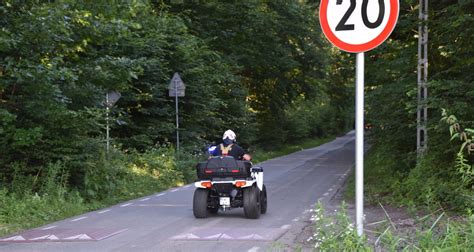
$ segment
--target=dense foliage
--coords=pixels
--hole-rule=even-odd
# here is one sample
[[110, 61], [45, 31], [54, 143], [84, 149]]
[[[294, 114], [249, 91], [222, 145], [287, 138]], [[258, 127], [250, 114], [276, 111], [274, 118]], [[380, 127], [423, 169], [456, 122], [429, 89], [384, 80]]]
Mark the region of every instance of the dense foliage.
[[259, 138], [269, 144], [276, 144], [305, 137], [309, 134], [324, 134], [313, 127], [321, 124], [321, 120], [317, 114], [312, 115], [305, 110], [317, 111], [321, 107], [322, 100], [326, 93], [320, 89], [328, 83], [323, 83], [326, 70], [327, 58], [327, 53], [324, 49], [317, 22], [313, 13], [313, 9], [296, 1], [277, 0], [273, 1], [210, 2], [206, 3], [189, 1], [184, 4], [172, 5], [172, 11], [186, 16], [193, 31], [199, 36], [206, 39], [213, 49], [227, 56], [228, 60], [236, 66], [236, 72], [241, 78], [241, 84], [248, 92], [248, 104], [255, 111]]
[[461, 143], [456, 139], [450, 142], [449, 125], [442, 121], [442, 109], [446, 109], [448, 115], [455, 114], [463, 128], [472, 128], [474, 124], [474, 107], [472, 101], [474, 94], [472, 73], [474, 54], [473, 47], [468, 44], [474, 38], [472, 10], [474, 9], [474, 1], [439, 1], [429, 5], [429, 84], [428, 88], [429, 98], [428, 151], [422, 156], [417, 157], [416, 148], [416, 112], [417, 92], [416, 88], [418, 1], [405, 0], [401, 2], [401, 9], [397, 28], [385, 45], [368, 54], [366, 79], [367, 85], [367, 121], [374, 125], [371, 138], [372, 149], [368, 157], [367, 185], [372, 198], [376, 199], [383, 195], [395, 196], [396, 201], [409, 206], [424, 205], [436, 208], [440, 204], [451, 209], [468, 210], [473, 208], [474, 199], [472, 174], [473, 154], [465, 149], [466, 165], [471, 167], [469, 176], [459, 172], [456, 161]]
[[[342, 77], [333, 83], [326, 73], [339, 56], [328, 51], [329, 46], [322, 38], [313, 5], [298, 1], [246, 1], [236, 2], [158, 1], [136, 0], [112, 4], [108, 1], [20, 1], [9, 0], [0, 2], [0, 184], [15, 196], [47, 193], [44, 184], [52, 183], [89, 201], [104, 201], [108, 195], [119, 198], [162, 188], [193, 179], [191, 154], [199, 153], [204, 146], [219, 139], [224, 130], [231, 128], [237, 132], [239, 141], [245, 148], [257, 145], [274, 147], [283, 144], [342, 132], [351, 127], [351, 91], [347, 91], [347, 83]], [[179, 72], [186, 85], [186, 96], [179, 99], [180, 117], [180, 133], [183, 149], [179, 163], [175, 158], [175, 100], [168, 96], [168, 85], [174, 72]], [[107, 112], [104, 98], [109, 91], [120, 91], [121, 99]], [[105, 151], [107, 113], [109, 120], [112, 146], [109, 155]]]
[[[218, 140], [224, 130], [232, 127], [238, 134], [240, 143], [245, 146], [273, 147], [292, 142], [344, 132], [353, 127], [353, 105], [354, 57], [331, 47], [321, 35], [317, 14], [318, 1], [178, 1], [133, 0], [112, 4], [108, 1], [36, 0], [17, 1], [5, 0], [0, 2], [0, 188], [0, 198], [27, 199], [53, 192], [61, 202], [104, 201], [109, 196], [119, 199], [134, 196], [192, 180], [191, 164], [205, 144]], [[456, 116], [463, 128], [473, 128], [473, 46], [473, 0], [449, 0], [430, 3], [429, 151], [419, 159], [416, 152], [416, 85], [418, 0], [402, 0], [399, 21], [389, 40], [378, 48], [366, 54], [367, 122], [374, 126], [370, 137], [372, 148], [368, 160], [368, 190], [375, 197], [388, 194], [408, 205], [432, 205], [440, 203], [458, 209], [473, 209], [472, 155], [467, 146], [461, 164], [458, 157], [460, 145], [450, 141], [449, 125], [440, 121], [442, 107]], [[184, 150], [179, 161], [175, 158], [175, 100], [167, 95], [169, 82], [174, 72], [179, 72], [186, 85], [186, 96], [179, 99], [181, 140]], [[105, 154], [106, 93], [113, 90], [120, 92], [121, 98], [109, 111], [112, 147], [110, 154]]]

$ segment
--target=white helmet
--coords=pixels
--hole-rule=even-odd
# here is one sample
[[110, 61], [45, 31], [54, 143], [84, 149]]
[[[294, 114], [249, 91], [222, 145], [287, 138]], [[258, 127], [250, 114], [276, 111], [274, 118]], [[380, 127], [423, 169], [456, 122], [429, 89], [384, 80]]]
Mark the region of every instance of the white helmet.
[[233, 131], [229, 129], [230, 130], [225, 131], [222, 138], [223, 140], [227, 138], [233, 141], [237, 140], [236, 139], [236, 135]]

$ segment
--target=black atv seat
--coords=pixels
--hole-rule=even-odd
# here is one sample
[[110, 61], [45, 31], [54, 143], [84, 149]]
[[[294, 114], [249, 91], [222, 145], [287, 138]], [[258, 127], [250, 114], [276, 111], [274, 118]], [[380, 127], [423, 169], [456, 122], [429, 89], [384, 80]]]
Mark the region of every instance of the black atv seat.
[[252, 166], [249, 161], [236, 160], [234, 157], [226, 156], [221, 157], [213, 157], [208, 160], [204, 162], [200, 162], [196, 165], [197, 175], [199, 179], [207, 179], [228, 177], [235, 178], [246, 178], [250, 177], [251, 173], [250, 171]]

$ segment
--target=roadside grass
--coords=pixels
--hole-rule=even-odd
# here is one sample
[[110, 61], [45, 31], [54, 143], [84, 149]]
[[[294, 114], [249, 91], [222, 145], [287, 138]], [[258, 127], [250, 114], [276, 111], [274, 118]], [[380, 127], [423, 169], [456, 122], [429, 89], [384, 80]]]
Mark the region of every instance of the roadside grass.
[[324, 251], [370, 251], [370, 247], [367, 242], [367, 238], [365, 236], [359, 237], [352, 221], [348, 215], [345, 204], [343, 203], [340, 209], [330, 213], [326, 212], [322, 203], [318, 202], [312, 211], [312, 215], [310, 219], [313, 223], [313, 235], [307, 239], [314, 249]]
[[67, 193], [61, 196], [48, 194], [41, 195], [30, 193], [21, 195], [8, 193], [4, 188], [0, 192], [0, 236], [17, 232], [24, 229], [40, 226], [44, 224], [79, 214], [97, 208], [93, 205], [84, 203], [83, 198], [76, 192]]
[[47, 166], [48, 175], [41, 180], [36, 176], [15, 175], [9, 188], [0, 188], [0, 237], [27, 229], [40, 226], [90, 211], [116, 204], [120, 202], [148, 195], [193, 181], [195, 176], [191, 164], [195, 164], [196, 156], [184, 156], [178, 163], [174, 159], [174, 153], [168, 149], [156, 149], [148, 152], [139, 154], [135, 153], [126, 155], [115, 153], [107, 166], [100, 162], [93, 164], [87, 172], [87, 182], [81, 190], [71, 189], [68, 183], [68, 174], [62, 174], [64, 164], [58, 163]]
[[[400, 203], [394, 192], [397, 192], [396, 188], [392, 188], [392, 186], [396, 187], [400, 186], [400, 175], [388, 170], [386, 167], [393, 166], [396, 161], [395, 159], [387, 159], [384, 155], [374, 151], [370, 150], [365, 154], [364, 169], [364, 191], [366, 192], [364, 195], [364, 201], [369, 204], [376, 205], [380, 202], [383, 203], [393, 204]], [[347, 186], [344, 193], [345, 200], [355, 199], [355, 174], [353, 173], [348, 177]]]
[[180, 185], [185, 184], [182, 180], [172, 184], [167, 184], [159, 183], [158, 179], [141, 170], [142, 174], [135, 174], [129, 173], [127, 179], [124, 178], [117, 182], [118, 191], [107, 196], [101, 196], [102, 199], [90, 199], [77, 191], [69, 191], [59, 195], [55, 193], [48, 193], [40, 194], [31, 192], [23, 193], [8, 193], [6, 189], [0, 190], [0, 236], [18, 232], [25, 229], [36, 227], [84, 213], [119, 203], [120, 202], [136, 198], [147, 195]]
[[[364, 231], [373, 239], [366, 241], [368, 247], [372, 250], [381, 250], [398, 251], [403, 250], [414, 251], [439, 250], [452, 251], [474, 251], [474, 216], [470, 208], [453, 208], [445, 203], [441, 203], [430, 194], [430, 190], [424, 190], [428, 193], [422, 193], [423, 189], [436, 185], [432, 180], [432, 175], [424, 172], [424, 180], [419, 180], [416, 184], [409, 180], [405, 182], [403, 174], [392, 171], [389, 167], [398, 167], [401, 161], [375, 149], [367, 152], [364, 167], [364, 203], [371, 206], [387, 205], [401, 208], [413, 220], [414, 224], [397, 226], [389, 217], [390, 211], [386, 212], [387, 219], [381, 224], [374, 225]], [[348, 179], [344, 199], [353, 202], [355, 195], [355, 178], [353, 173]], [[351, 250], [355, 248], [349, 246], [342, 250]], [[437, 184], [438, 189], [446, 185]], [[417, 194], [407, 192], [417, 191]], [[412, 171], [417, 171], [418, 166]], [[420, 218], [420, 212], [424, 212]], [[426, 166], [427, 162], [421, 163]]]
[[310, 139], [305, 141], [293, 144], [286, 144], [288, 145], [273, 148], [273, 150], [268, 150], [260, 148], [257, 148], [251, 152], [253, 159], [253, 163], [257, 163], [265, 161], [273, 158], [290, 154], [302, 150], [319, 146], [323, 144], [331, 141], [336, 138], [333, 136], [326, 136], [326, 137], [314, 139]]
[[366, 235], [359, 237], [356, 232], [352, 219], [348, 217], [346, 205], [343, 202], [341, 207], [333, 212], [327, 212], [319, 201], [313, 212], [311, 219], [313, 222], [313, 235], [306, 240], [315, 250], [328, 251], [474, 251], [474, 216], [472, 213], [465, 218], [451, 217], [443, 211], [438, 211], [421, 217], [416, 219], [413, 226], [409, 228], [403, 228], [403, 224], [393, 223], [388, 212], [385, 221], [381, 221], [373, 228], [364, 230]]

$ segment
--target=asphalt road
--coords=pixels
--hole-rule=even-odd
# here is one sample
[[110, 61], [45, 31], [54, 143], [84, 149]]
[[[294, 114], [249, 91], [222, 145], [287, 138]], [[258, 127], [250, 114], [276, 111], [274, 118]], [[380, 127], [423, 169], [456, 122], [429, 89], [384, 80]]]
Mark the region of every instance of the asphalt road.
[[279, 246], [279, 244], [292, 243], [310, 218], [310, 211], [318, 200], [324, 202], [330, 199], [341, 186], [353, 168], [355, 147], [354, 145], [355, 133], [351, 132], [331, 142], [318, 147], [301, 151], [257, 164], [264, 168], [264, 179], [268, 196], [268, 212], [257, 220], [245, 219], [242, 208], [222, 212], [205, 219], [195, 219], [192, 212], [194, 185], [187, 185], [126, 202], [20, 233], [0, 238], [0, 251], [174, 251], [265, 251]]

